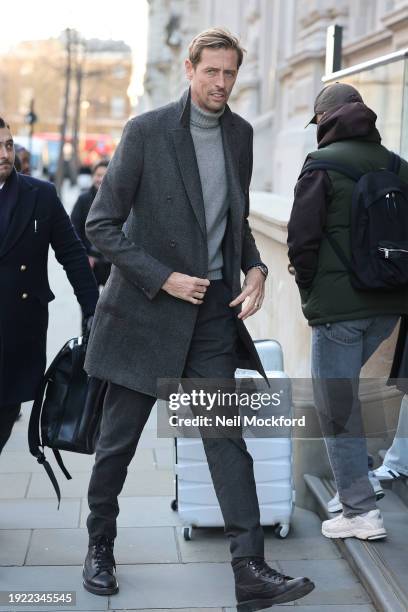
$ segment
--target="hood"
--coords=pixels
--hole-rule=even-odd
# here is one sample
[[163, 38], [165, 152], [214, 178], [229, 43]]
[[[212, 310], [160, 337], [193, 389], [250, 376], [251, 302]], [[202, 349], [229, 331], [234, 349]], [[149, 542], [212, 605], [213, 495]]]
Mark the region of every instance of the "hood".
[[322, 148], [334, 142], [347, 139], [359, 139], [371, 142], [380, 143], [381, 137], [375, 125], [377, 115], [369, 108], [364, 104], [360, 102], [353, 102], [344, 105], [337, 109], [331, 112], [326, 114], [319, 124], [317, 130], [318, 149]]

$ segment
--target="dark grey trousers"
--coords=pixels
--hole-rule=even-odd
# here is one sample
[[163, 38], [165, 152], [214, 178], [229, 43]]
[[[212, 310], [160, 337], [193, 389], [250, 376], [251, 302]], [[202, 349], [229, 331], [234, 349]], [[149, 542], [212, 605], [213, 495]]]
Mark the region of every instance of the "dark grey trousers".
[[[118, 496], [122, 489], [127, 473], [127, 468], [135, 453], [140, 436], [156, 399], [109, 382], [104, 404], [100, 438], [97, 445], [95, 462], [89, 486], [88, 499], [90, 510], [87, 525], [91, 541], [102, 535], [116, 538], [116, 520], [119, 513]], [[264, 542], [253, 470], [253, 461], [242, 438], [203, 438], [204, 447], [214, 485], [225, 523], [225, 530], [230, 542], [231, 557], [264, 556]], [[236, 356], [237, 334], [235, 316], [228, 305], [232, 298], [230, 291], [222, 281], [212, 281], [203, 303], [199, 308], [199, 313], [182, 378], [223, 379], [233, 380], [237, 362]]]

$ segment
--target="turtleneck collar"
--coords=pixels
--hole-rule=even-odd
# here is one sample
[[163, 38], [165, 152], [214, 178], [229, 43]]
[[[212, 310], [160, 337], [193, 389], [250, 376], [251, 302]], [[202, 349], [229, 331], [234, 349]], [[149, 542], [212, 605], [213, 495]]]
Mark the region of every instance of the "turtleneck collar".
[[218, 127], [220, 118], [224, 114], [225, 106], [219, 111], [214, 113], [205, 111], [191, 101], [191, 106], [190, 121], [191, 125], [201, 128], [206, 129]]

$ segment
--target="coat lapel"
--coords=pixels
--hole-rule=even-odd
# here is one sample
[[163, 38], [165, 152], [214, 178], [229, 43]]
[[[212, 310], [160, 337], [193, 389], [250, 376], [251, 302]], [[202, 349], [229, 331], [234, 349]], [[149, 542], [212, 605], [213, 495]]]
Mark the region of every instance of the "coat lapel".
[[244, 214], [245, 206], [245, 196], [242, 190], [240, 182], [239, 165], [239, 152], [240, 148], [233, 115], [228, 106], [227, 106], [224, 113], [221, 118], [221, 125], [224, 153], [229, 192], [231, 219], [234, 237], [234, 241], [241, 239], [241, 226]]
[[178, 165], [189, 200], [197, 220], [204, 236], [206, 236], [206, 230], [205, 211], [201, 183], [194, 146], [190, 131], [188, 127], [183, 127], [169, 131], [174, 143]]
[[4, 257], [16, 243], [26, 228], [29, 222], [32, 217], [36, 202], [37, 193], [37, 189], [28, 185], [20, 175], [18, 175], [18, 197], [13, 215], [3, 243], [0, 247], [0, 258]]

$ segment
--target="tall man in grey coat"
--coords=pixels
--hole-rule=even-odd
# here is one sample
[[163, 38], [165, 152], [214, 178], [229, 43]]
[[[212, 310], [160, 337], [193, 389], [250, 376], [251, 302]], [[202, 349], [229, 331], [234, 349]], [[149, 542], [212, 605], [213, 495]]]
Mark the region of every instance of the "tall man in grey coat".
[[[90, 211], [86, 226], [87, 236], [112, 264], [112, 271], [97, 307], [85, 366], [89, 374], [109, 381], [96, 459], [89, 488], [89, 548], [83, 571], [84, 587], [95, 594], [112, 594], [118, 590], [113, 553], [119, 494], [142, 431], [158, 394], [157, 382], [159, 378], [233, 379], [236, 367], [250, 367], [264, 373], [256, 349], [242, 321], [261, 307], [267, 270], [261, 259], [248, 223], [253, 131], [250, 125], [226, 106], [244, 54], [237, 39], [224, 30], [210, 29], [197, 36], [191, 43], [185, 71], [192, 87], [178, 101], [129, 121]], [[238, 604], [242, 610], [255, 610], [299, 598], [314, 588], [309, 579], [291, 579], [272, 570], [264, 561], [264, 542], [251, 458], [242, 439], [223, 438], [204, 438], [204, 446], [230, 543]], [[241, 268], [246, 277], [242, 291], [240, 283]]]

